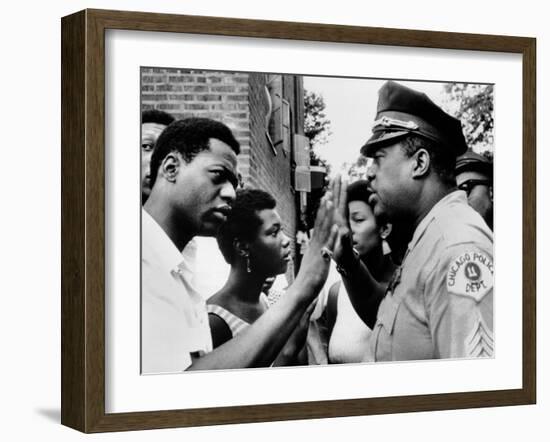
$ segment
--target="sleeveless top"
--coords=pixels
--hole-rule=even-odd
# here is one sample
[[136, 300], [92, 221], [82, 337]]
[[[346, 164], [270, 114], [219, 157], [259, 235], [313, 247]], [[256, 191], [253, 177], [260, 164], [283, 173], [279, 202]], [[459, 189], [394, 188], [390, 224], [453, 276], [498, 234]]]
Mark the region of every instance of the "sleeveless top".
[[337, 315], [328, 345], [328, 360], [330, 364], [347, 363], [371, 362], [374, 360], [370, 345], [370, 339], [372, 331], [362, 320], [355, 311], [343, 283], [340, 282], [337, 299]]
[[[234, 337], [240, 333], [250, 325], [250, 324], [237, 316], [226, 309], [218, 305], [214, 304], [207, 304], [207, 308], [208, 314], [213, 314], [221, 318], [227, 325], [232, 333], [232, 337]], [[265, 294], [261, 293], [260, 296], [260, 302], [267, 308], [269, 308], [269, 303]]]

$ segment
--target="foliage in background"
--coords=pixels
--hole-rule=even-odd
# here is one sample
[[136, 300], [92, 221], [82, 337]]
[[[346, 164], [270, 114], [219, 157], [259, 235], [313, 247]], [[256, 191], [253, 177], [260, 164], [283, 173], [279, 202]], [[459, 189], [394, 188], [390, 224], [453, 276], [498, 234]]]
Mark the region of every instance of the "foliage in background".
[[305, 135], [310, 141], [312, 149], [320, 145], [326, 144], [331, 133], [330, 128], [330, 121], [326, 116], [325, 111], [326, 105], [323, 96], [314, 92], [304, 90], [304, 98], [305, 114], [304, 129]]
[[448, 83], [443, 86], [443, 97], [445, 110], [457, 118], [462, 122], [465, 137], [469, 148], [492, 159], [494, 146], [494, 85], [467, 84], [461, 83]]
[[369, 166], [369, 162], [368, 158], [360, 154], [356, 161], [349, 167], [348, 171], [348, 175], [351, 183], [358, 180], [362, 180], [366, 179], [366, 175], [368, 166]]
[[[327, 172], [327, 176], [330, 171], [330, 166], [325, 159], [319, 156], [315, 149], [322, 145], [327, 143], [328, 138], [331, 134], [330, 127], [331, 122], [326, 116], [325, 112], [326, 105], [322, 95], [310, 91], [304, 90], [304, 104], [305, 108], [304, 129], [305, 136], [309, 139], [310, 149], [310, 165], [326, 167]], [[313, 190], [307, 194], [307, 204], [306, 221], [309, 228], [312, 228], [315, 220], [315, 216], [318, 209], [320, 200], [326, 189], [328, 184], [326, 179], [325, 184], [322, 188]]]

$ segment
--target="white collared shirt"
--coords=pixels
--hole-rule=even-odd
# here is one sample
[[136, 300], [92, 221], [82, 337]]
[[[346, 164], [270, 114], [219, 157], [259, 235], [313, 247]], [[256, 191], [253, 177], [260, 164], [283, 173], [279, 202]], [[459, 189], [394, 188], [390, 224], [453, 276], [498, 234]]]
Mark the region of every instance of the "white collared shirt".
[[182, 372], [191, 365], [191, 353], [201, 354], [212, 350], [212, 343], [205, 302], [196, 289], [193, 279], [195, 267], [193, 254], [180, 252], [157, 222], [144, 210], [142, 210], [142, 279], [141, 368], [142, 374]]

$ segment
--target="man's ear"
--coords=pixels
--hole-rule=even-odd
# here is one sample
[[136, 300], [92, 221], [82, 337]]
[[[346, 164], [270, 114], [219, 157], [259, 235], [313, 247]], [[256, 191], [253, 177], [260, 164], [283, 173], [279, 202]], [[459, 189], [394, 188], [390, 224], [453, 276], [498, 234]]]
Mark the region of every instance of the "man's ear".
[[414, 161], [413, 166], [413, 170], [412, 174], [413, 178], [418, 178], [426, 176], [429, 172], [430, 169], [431, 159], [429, 152], [425, 148], [421, 148], [413, 154], [412, 160]]
[[159, 174], [163, 176], [166, 180], [170, 182], [174, 182], [182, 164], [181, 158], [177, 154], [176, 152], [170, 152], [162, 161], [159, 170]]

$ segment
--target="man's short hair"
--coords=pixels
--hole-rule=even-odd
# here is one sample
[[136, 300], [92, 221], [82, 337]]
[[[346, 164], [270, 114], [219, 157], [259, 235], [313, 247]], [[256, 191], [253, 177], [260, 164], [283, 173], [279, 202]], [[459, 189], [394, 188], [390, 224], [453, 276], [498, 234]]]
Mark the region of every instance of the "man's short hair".
[[228, 264], [233, 264], [236, 258], [234, 244], [236, 240], [245, 241], [252, 241], [257, 234], [262, 222], [258, 215], [258, 212], [266, 209], [274, 209], [276, 206], [276, 202], [272, 195], [260, 189], [243, 189], [237, 191], [236, 197], [226, 221], [223, 223], [218, 231], [217, 238], [218, 245], [223, 256]]
[[240, 146], [229, 128], [221, 122], [206, 118], [189, 118], [181, 120], [177, 120], [167, 126], [159, 137], [152, 155], [150, 168], [151, 174], [150, 180], [152, 186], [154, 185], [160, 165], [165, 157], [172, 152], [179, 152], [186, 162], [190, 162], [197, 155], [201, 152], [210, 148], [209, 139], [217, 139], [226, 144], [238, 155], [240, 151]]
[[443, 183], [452, 186], [456, 186], [455, 169], [456, 158], [454, 154], [450, 152], [447, 148], [441, 146], [437, 143], [424, 137], [415, 135], [408, 135], [401, 142], [401, 146], [406, 155], [410, 157], [419, 150], [423, 149], [427, 150], [430, 156], [430, 165]]
[[142, 111], [141, 124], [149, 123], [153, 123], [160, 124], [167, 126], [172, 123], [175, 119], [172, 115], [164, 111], [155, 109], [150, 109]]

